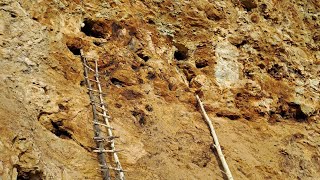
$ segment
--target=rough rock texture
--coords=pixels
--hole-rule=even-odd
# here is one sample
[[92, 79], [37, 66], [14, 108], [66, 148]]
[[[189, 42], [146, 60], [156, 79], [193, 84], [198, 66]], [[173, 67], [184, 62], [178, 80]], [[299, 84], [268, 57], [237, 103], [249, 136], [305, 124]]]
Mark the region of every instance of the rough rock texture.
[[91, 109], [83, 75], [83, 69], [78, 51], [82, 48], [89, 59], [99, 59], [100, 70], [103, 75], [103, 84], [109, 111], [113, 118], [111, 123], [116, 129], [115, 133], [120, 136], [116, 146], [124, 151], [119, 155], [128, 179], [220, 179], [224, 177], [212, 148], [212, 138], [196, 104], [195, 93], [200, 95], [217, 131], [227, 160], [235, 179], [320, 179], [320, 118], [319, 114], [320, 68], [320, 1], [314, 0], [235, 0], [147, 1], [49, 0], [0, 0], [0, 7], [0, 166], [0, 179], [101, 179], [96, 155], [91, 152], [94, 147]]

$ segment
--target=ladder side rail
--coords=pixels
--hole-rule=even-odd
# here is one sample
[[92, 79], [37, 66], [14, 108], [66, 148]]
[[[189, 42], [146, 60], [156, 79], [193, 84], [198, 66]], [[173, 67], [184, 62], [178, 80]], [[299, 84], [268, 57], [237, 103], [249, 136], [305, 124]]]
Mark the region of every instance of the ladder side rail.
[[[120, 180], [124, 180], [125, 179], [123, 169], [122, 171], [122, 166], [121, 166], [119, 158], [116, 152], [115, 146], [115, 142], [113, 141], [111, 141], [110, 146], [111, 150], [115, 151], [114, 152], [113, 154], [115, 163], [116, 163], [117, 169], [119, 169], [119, 176]], [[101, 107], [103, 110], [103, 117], [105, 121], [105, 124], [110, 127], [109, 119], [107, 114], [106, 111], [105, 102], [104, 104], [102, 93], [99, 93], [100, 103], [101, 103]], [[98, 64], [96, 59], [95, 62], [95, 69], [96, 73], [95, 77], [97, 82], [98, 90], [100, 92], [102, 92], [102, 90], [99, 78], [98, 69]], [[108, 135], [112, 137], [113, 136], [112, 129], [107, 127]]]

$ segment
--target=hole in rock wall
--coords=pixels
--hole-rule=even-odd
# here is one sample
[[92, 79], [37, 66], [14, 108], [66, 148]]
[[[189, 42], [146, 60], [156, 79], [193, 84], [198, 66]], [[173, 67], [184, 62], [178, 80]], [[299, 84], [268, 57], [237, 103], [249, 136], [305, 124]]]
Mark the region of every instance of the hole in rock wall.
[[257, 7], [257, 5], [255, 1], [253, 0], [240, 0], [242, 5], [246, 11], [250, 11], [255, 8]]
[[115, 107], [117, 108], [121, 108], [123, 106], [121, 104], [117, 103], [115, 103]]
[[265, 4], [261, 4], [259, 7], [259, 11], [260, 11], [262, 16], [266, 19], [269, 19], [270, 17], [270, 16], [267, 11], [268, 9], [267, 5]]
[[268, 74], [269, 74], [274, 78], [278, 80], [283, 79], [281, 78], [285, 77], [285, 73], [286, 74], [284, 70], [284, 67], [281, 66], [277, 64], [273, 64], [275, 65], [271, 65], [273, 66], [267, 70]]
[[141, 62], [134, 60], [131, 65], [131, 69], [135, 71], [138, 71], [141, 66], [143, 66], [143, 63], [140, 61]]
[[124, 82], [123, 82], [116, 78], [111, 78], [110, 80], [112, 84], [115, 84], [113, 85], [124, 87]]
[[139, 67], [138, 65], [134, 64], [132, 65], [131, 66], [132, 70], [137, 71]]
[[80, 55], [80, 50], [81, 48], [73, 44], [67, 44], [68, 49], [75, 55]]
[[174, 58], [177, 60], [186, 60], [188, 57], [188, 48], [181, 44], [175, 43], [177, 44], [174, 44], [177, 49], [174, 53]]
[[179, 64], [178, 66], [182, 71], [185, 76], [186, 80], [190, 83], [193, 78], [196, 77], [196, 73], [195, 72], [191, 66], [186, 64]]
[[139, 78], [138, 79], [138, 83], [140, 84], [144, 84], [144, 83], [143, 79]]
[[217, 115], [216, 113], [217, 117], [223, 117], [227, 118], [231, 120], [236, 120], [240, 118], [241, 118], [241, 116], [236, 114], [229, 114], [217, 113]]
[[239, 43], [234, 45], [238, 48], [240, 48], [249, 42], [246, 40], [244, 40]]
[[154, 25], [155, 23], [152, 19], [148, 19], [147, 23], [150, 24]]
[[156, 78], [156, 74], [155, 73], [150, 71], [149, 73], [148, 71], [147, 79], [152, 80]]
[[195, 64], [197, 68], [203, 68], [209, 65], [207, 60], [196, 60]]
[[133, 90], [123, 90], [125, 91], [121, 92], [122, 97], [123, 96], [128, 100], [134, 100], [142, 98], [143, 96], [141, 93]]
[[303, 122], [307, 120], [308, 116], [303, 112], [300, 105], [299, 104], [291, 103], [283, 103], [279, 108], [279, 114], [284, 118], [293, 118], [299, 122]]
[[10, 15], [12, 18], [16, 18], [17, 16], [17, 14], [13, 12], [11, 12]]
[[67, 107], [62, 104], [58, 104], [59, 109], [60, 111], [64, 111], [68, 110], [68, 107]]
[[122, 26], [114, 22], [113, 22], [111, 26], [112, 28], [112, 35], [114, 36], [118, 36], [120, 32], [123, 28]]
[[93, 41], [93, 44], [97, 46], [102, 46], [102, 43], [97, 41]]
[[64, 139], [71, 139], [72, 137], [72, 135], [66, 130], [65, 130], [63, 126], [63, 122], [61, 121], [53, 122], [52, 120], [51, 123], [53, 127], [54, 128], [50, 131], [53, 133], [57, 136]]
[[19, 167], [17, 167], [18, 174], [17, 176], [17, 180], [40, 180], [45, 179], [45, 178], [42, 171], [36, 170], [25, 170]]
[[145, 61], [146, 63], [150, 58], [148, 56], [141, 53], [136, 54], [139, 56], [137, 57], [139, 57]]
[[146, 123], [146, 119], [145, 115], [146, 116], [144, 112], [140, 110], [134, 110], [133, 112], [132, 110], [132, 115], [136, 118], [141, 126], [145, 125]]
[[152, 112], [153, 110], [153, 109], [152, 105], [146, 105], [145, 108], [147, 111]]
[[104, 38], [108, 28], [107, 29], [106, 23], [104, 23], [100, 21], [89, 19], [85, 19], [83, 23], [85, 25], [80, 30], [88, 36], [96, 37], [97, 38]]
[[265, 69], [266, 66], [262, 63], [261, 63], [257, 65], [259, 66], [258, 67], [261, 69]]

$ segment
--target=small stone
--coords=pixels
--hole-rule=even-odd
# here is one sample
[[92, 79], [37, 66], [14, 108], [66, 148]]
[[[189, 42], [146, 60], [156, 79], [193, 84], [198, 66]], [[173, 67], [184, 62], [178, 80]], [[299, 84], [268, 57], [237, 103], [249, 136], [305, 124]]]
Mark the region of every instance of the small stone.
[[252, 22], [254, 23], [258, 23], [260, 18], [259, 19], [259, 15], [255, 13], [250, 16], [252, 17], [250, 17]]
[[306, 115], [309, 116], [316, 110], [312, 107], [304, 104], [300, 104], [301, 111]]

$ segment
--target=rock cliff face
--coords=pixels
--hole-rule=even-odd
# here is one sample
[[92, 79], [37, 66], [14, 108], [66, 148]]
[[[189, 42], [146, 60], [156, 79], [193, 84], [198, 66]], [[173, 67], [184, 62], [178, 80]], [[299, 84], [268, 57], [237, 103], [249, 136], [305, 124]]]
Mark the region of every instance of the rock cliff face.
[[171, 1], [167, 0], [146, 1], [126, 0], [103, 1], [95, 0], [0, 0], [0, 67], [0, 179], [101, 179], [96, 154], [91, 152], [94, 148], [91, 107], [84, 82], [83, 69], [79, 54], [82, 48], [89, 60], [98, 59], [109, 111], [113, 118], [111, 122], [119, 136], [116, 146], [124, 150], [119, 156], [127, 179], [223, 179], [213, 147], [210, 133], [198, 109], [195, 94], [200, 95], [217, 131], [225, 155], [235, 179], [320, 179], [320, 115], [319, 111], [320, 71], [320, 1], [314, 0], [216, 0]]

